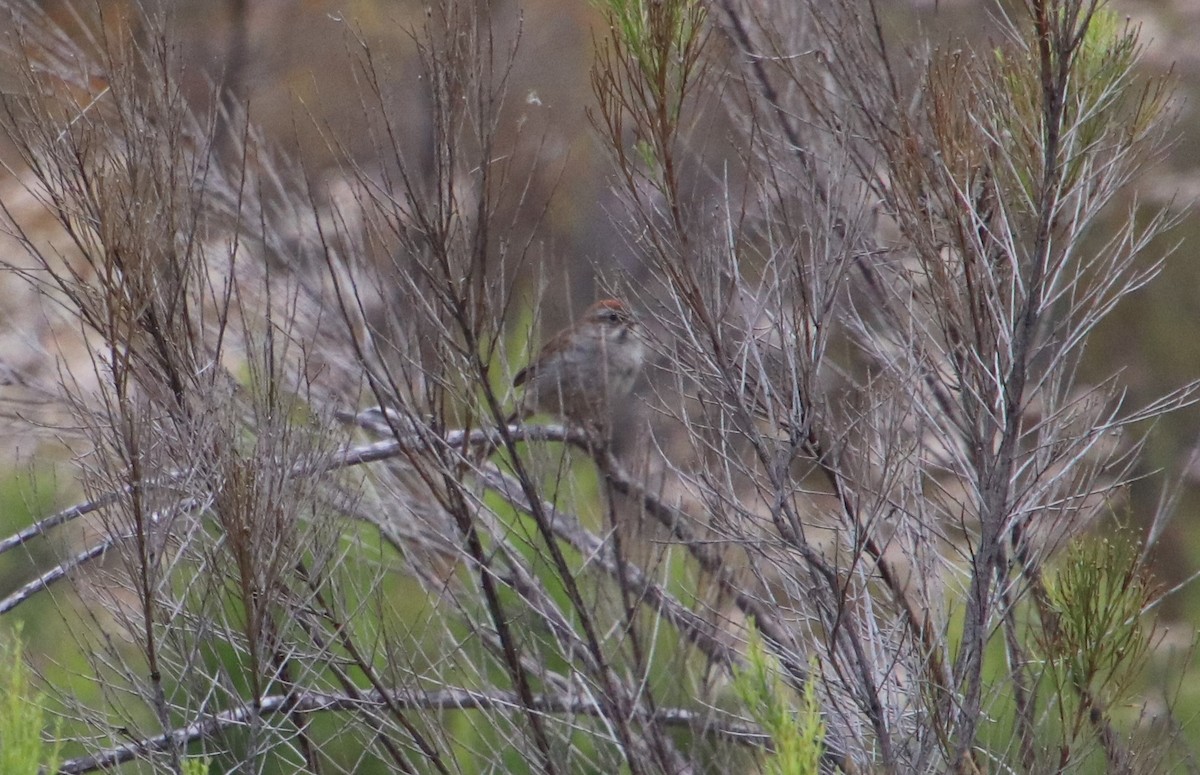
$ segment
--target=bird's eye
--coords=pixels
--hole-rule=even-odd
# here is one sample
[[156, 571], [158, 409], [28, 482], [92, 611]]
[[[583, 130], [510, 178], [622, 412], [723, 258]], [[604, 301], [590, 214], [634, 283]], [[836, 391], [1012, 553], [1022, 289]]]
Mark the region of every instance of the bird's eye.
[[613, 310], [609, 310], [606, 315], [606, 319], [611, 323], [616, 323], [620, 321], [620, 317], [617, 311]]

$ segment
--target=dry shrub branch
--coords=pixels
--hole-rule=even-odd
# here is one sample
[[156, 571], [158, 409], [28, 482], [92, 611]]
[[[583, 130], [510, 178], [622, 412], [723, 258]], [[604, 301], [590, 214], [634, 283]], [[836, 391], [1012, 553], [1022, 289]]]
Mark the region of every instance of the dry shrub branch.
[[32, 4], [10, 3], [3, 71], [20, 77], [0, 107], [0, 132], [16, 152], [6, 169], [24, 197], [2, 202], [7, 271], [35, 289], [52, 349], [22, 382], [44, 394], [84, 495], [80, 502], [0, 540], [0, 555], [52, 542], [60, 558], [0, 600], [0, 616], [51, 597], [73, 626], [74, 680], [47, 688], [65, 720], [66, 772], [92, 772], [137, 760], [153, 771], [439, 772], [946, 772], [1074, 770], [1151, 771], [1182, 755], [1153, 725], [1135, 729], [1116, 709], [1132, 702], [1153, 629], [1144, 614], [1158, 597], [1139, 546], [1089, 537], [1120, 505], [1141, 449], [1134, 427], [1194, 401], [1194, 384], [1145, 407], [1127, 406], [1117, 380], [1087, 383], [1079, 367], [1090, 334], [1115, 305], [1158, 274], [1147, 245], [1171, 225], [1167, 213], [1112, 213], [1118, 195], [1159, 147], [1170, 92], [1137, 76], [1138, 35], [1103, 6], [1076, 0], [1030, 1], [998, 21], [994, 42], [903, 46], [875, 3], [602, 0], [591, 75], [591, 138], [607, 155], [619, 222], [641, 272], [601, 278], [635, 308], [654, 350], [636, 400], [613, 426], [515, 422], [512, 377], [528, 358], [528, 323], [543, 301], [529, 282], [547, 253], [538, 232], [550, 210], [529, 137], [510, 130], [523, 22], [470, 2], [436, 3], [407, 34], [425, 129], [418, 141], [389, 88], [399, 71], [355, 25], [341, 25], [360, 116], [354, 142], [309, 114], [333, 167], [282, 155], [227, 92], [188, 93], [174, 20], [151, 10], [82, 9], [73, 35]]

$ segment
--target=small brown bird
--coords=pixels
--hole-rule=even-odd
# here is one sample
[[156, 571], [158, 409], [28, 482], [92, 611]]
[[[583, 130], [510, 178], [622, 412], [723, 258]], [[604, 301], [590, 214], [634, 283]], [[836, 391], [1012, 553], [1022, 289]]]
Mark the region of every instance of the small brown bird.
[[526, 388], [516, 415], [523, 417], [539, 410], [584, 425], [605, 426], [616, 404], [630, 394], [645, 360], [646, 348], [643, 331], [635, 316], [626, 304], [616, 299], [607, 299], [593, 304], [576, 323], [557, 334], [544, 345], [533, 362], [515, 374], [514, 386]]

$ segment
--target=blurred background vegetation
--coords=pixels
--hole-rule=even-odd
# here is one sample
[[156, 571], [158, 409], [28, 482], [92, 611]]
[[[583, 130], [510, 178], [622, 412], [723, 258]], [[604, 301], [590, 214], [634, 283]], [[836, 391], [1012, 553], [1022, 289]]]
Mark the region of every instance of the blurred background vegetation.
[[[230, 0], [173, 0], [170, 15], [186, 66], [185, 84], [199, 105], [221, 84], [227, 99], [248, 105], [250, 123], [332, 192], [344, 171], [334, 149], [340, 147], [365, 168], [387, 163], [372, 157], [374, 117], [363, 115], [355, 58], [365, 43], [381, 66], [402, 140], [419, 156], [429, 139], [428, 104], [412, 30], [426, 15], [426, 4], [407, 0]], [[498, 134], [497, 154], [519, 156], [534, 173], [523, 202], [502, 202], [520, 235], [535, 245], [536, 264], [511, 268], [516, 282], [546, 288], [542, 326], [551, 331], [596, 298], [599, 276], [636, 276], [643, 270], [631, 256], [611, 189], [611, 169], [586, 116], [593, 97], [589, 77], [598, 12], [585, 0], [500, 0], [490, 3], [498, 52], [516, 51]], [[1161, 156], [1147, 159], [1141, 176], [1110, 204], [1116, 214], [1134, 207], [1173, 210], [1180, 221], [1143, 259], [1166, 259], [1164, 274], [1122, 304], [1092, 339], [1082, 376], [1101, 379], [1114, 372], [1136, 406], [1200, 376], [1200, 261], [1194, 256], [1200, 240], [1200, 122], [1195, 114], [1200, 86], [1200, 4], [1180, 2], [1122, 2], [1113, 7], [1143, 29], [1146, 73], [1171, 77], [1177, 93], [1171, 146]], [[1200, 682], [1181, 680], [1182, 666], [1189, 661], [1200, 615], [1200, 588], [1194, 578], [1200, 568], [1200, 408], [1190, 407], [1149, 430], [1151, 441], [1120, 518], [1136, 531], [1176, 484], [1181, 494], [1176, 516], [1152, 550], [1158, 583], [1171, 590], [1159, 609], [1162, 637], [1156, 641], [1141, 698], [1148, 702], [1181, 688], [1178, 715], [1194, 748], [1200, 746]], [[56, 330], [54, 321], [39, 316], [33, 295], [18, 278], [0, 275], [0, 381], [20, 422], [0, 443], [6, 473], [0, 480], [0, 533], [7, 534], [80, 497], [67, 464], [71, 452], [50, 434], [32, 435], [26, 422], [43, 409], [5, 370], [51, 378], [54, 365], [42, 357], [48, 342], [82, 344], [78, 331]], [[882, 23], [897, 46], [951, 47], [964, 37], [985, 48], [1006, 5], [955, 0], [881, 1]], [[0, 630], [11, 631], [19, 622], [36, 664], [53, 683], [84, 672], [65, 635], [76, 601], [65, 586], [0, 620]], [[54, 240], [57, 228], [5, 173], [0, 173], [0, 201], [36, 234]], [[44, 566], [54, 552], [36, 548], [0, 557], [0, 591], [16, 589]], [[718, 154], [724, 139], [718, 119], [689, 138]], [[78, 18], [67, 1], [45, 4], [62, 28], [78, 32]], [[111, 20], [127, 11], [124, 1], [100, 3]], [[12, 164], [12, 149], [0, 146], [0, 158]], [[0, 237], [0, 251], [18, 250]]]

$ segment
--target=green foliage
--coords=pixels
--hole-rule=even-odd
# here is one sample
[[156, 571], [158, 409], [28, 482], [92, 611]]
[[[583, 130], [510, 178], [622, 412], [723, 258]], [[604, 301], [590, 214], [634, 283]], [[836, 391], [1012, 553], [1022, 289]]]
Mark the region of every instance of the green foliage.
[[1060, 133], [1064, 153], [1059, 160], [1065, 164], [1067, 191], [1094, 172], [1097, 165], [1114, 150], [1123, 150], [1142, 139], [1160, 117], [1165, 106], [1166, 93], [1161, 82], [1152, 81], [1139, 89], [1134, 87], [1134, 66], [1141, 52], [1137, 29], [1106, 8], [1096, 8], [1092, 14], [1082, 14], [1073, 2], [1058, 8], [1051, 29], [1050, 52], [1055, 56], [1067, 54], [1067, 66], [1060, 113], [1055, 115], [1042, 68], [1036, 29], [1031, 29], [1024, 51], [996, 48], [997, 81], [1007, 93], [992, 95], [997, 104], [1011, 100], [1011, 109], [995, 114], [1010, 117], [1011, 123], [1002, 129], [1012, 137], [1021, 138], [1025, 161], [1017, 170], [1030, 193], [1044, 161], [1040, 156], [1046, 132]]
[[645, 175], [663, 193], [672, 199], [679, 193], [674, 146], [683, 120], [685, 102], [704, 80], [705, 70], [701, 57], [707, 38], [707, 7], [698, 0], [594, 0], [607, 24], [607, 33], [598, 49], [592, 76], [598, 111], [591, 118], [618, 156], [618, 165], [628, 176], [635, 160], [628, 155], [627, 132], [631, 127], [636, 138], [632, 151], [643, 168], [638, 174]]
[[765, 761], [766, 771], [772, 775], [818, 775], [825, 731], [816, 695], [816, 683], [812, 680], [807, 681], [797, 709], [790, 692], [781, 679], [777, 660], [767, 653], [758, 630], [751, 626], [747, 647], [747, 666], [734, 672], [734, 688], [754, 719], [771, 738], [774, 753]]
[[1153, 81], [1139, 90], [1133, 86], [1134, 68], [1141, 50], [1136, 29], [1120, 19], [1115, 12], [1101, 7], [1088, 18], [1072, 64], [1073, 79], [1069, 91], [1064, 126], [1077, 127], [1075, 141], [1069, 148], [1067, 181], [1071, 184], [1090, 173], [1099, 156], [1101, 161], [1108, 155], [1106, 149], [1110, 147], [1125, 149], [1140, 140], [1157, 122], [1165, 106], [1165, 93], [1161, 84]]
[[490, 388], [499, 396], [503, 396], [512, 389], [512, 381], [521, 366], [532, 361], [537, 353], [536, 330], [536, 311], [534, 305], [522, 303], [512, 305], [512, 309], [507, 318], [503, 347], [493, 349], [489, 367]]
[[605, 15], [625, 52], [635, 63], [640, 74], [656, 93], [662, 103], [670, 106], [672, 118], [678, 118], [683, 96], [682, 90], [671, 93], [666, 89], [683, 83], [690, 52], [702, 34], [707, 15], [706, 6], [697, 0], [597, 0], [597, 5]]
[[657, 173], [659, 165], [652, 145], [644, 140], [639, 140], [635, 142], [634, 147], [638, 157], [646, 169], [652, 173]]
[[1081, 74], [1085, 75], [1097, 73], [1109, 66], [1110, 55], [1117, 54], [1117, 60], [1127, 64], [1133, 61], [1132, 52], [1128, 47], [1131, 37], [1128, 23], [1122, 21], [1120, 16], [1110, 9], [1101, 7], [1096, 9], [1090, 18], [1080, 45], [1077, 57], [1077, 65]]
[[23, 658], [23, 648], [18, 631], [9, 641], [0, 643], [0, 718], [0, 771], [6, 775], [36, 775], [44, 762], [45, 772], [56, 772], [59, 761], [58, 734], [54, 735], [56, 742], [48, 744], [43, 741], [42, 734], [45, 727], [44, 696], [32, 686], [30, 671]]
[[183, 761], [182, 766], [182, 771], [183, 775], [208, 775], [211, 762], [207, 756], [203, 758], [190, 758]]
[[[1056, 691], [1064, 729], [1081, 730], [1094, 705], [1110, 706], [1127, 699], [1147, 658], [1150, 638], [1142, 623], [1142, 614], [1155, 592], [1142, 566], [1136, 544], [1120, 534], [1076, 543], [1068, 550], [1058, 570], [1046, 578], [1046, 604], [1049, 610], [1043, 613], [1043, 625], [1036, 639]], [[1092, 698], [1077, 701], [1073, 697]]]

